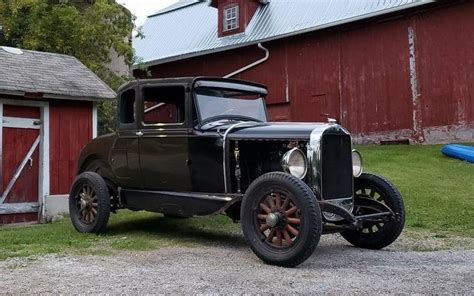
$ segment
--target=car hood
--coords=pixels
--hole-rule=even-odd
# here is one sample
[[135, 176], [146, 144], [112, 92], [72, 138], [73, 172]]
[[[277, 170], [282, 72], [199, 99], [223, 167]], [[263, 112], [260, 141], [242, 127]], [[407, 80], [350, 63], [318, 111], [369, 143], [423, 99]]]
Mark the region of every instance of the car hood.
[[313, 131], [317, 130], [321, 132], [336, 124], [324, 123], [292, 123], [272, 122], [261, 124], [255, 123], [255, 126], [250, 123], [247, 125], [241, 126], [231, 130], [228, 135], [228, 139], [309, 139]]

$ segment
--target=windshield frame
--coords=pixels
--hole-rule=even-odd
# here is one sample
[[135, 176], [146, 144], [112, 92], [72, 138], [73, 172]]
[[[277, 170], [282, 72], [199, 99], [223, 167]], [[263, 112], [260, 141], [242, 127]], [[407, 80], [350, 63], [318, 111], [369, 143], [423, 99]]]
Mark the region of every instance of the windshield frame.
[[[223, 120], [227, 119], [224, 114], [220, 114], [215, 116], [210, 117], [204, 120], [202, 119], [199, 105], [198, 101], [198, 97], [197, 90], [200, 88], [209, 88], [220, 89], [225, 90], [238, 91], [244, 94], [255, 95], [259, 95], [261, 100], [263, 104], [263, 109], [265, 116], [265, 120], [263, 121], [259, 119], [242, 115], [243, 116], [237, 115], [228, 115], [229, 122], [234, 121], [264, 122], [268, 122], [268, 115], [266, 102], [264, 93], [246, 91], [237, 87], [235, 88], [225, 88], [213, 86], [206, 86], [204, 87], [197, 87], [193, 88], [192, 94], [194, 106], [197, 115], [198, 123], [197, 127], [200, 129], [204, 126], [214, 121]], [[232, 98], [226, 98], [229, 99], [234, 99]], [[223, 97], [222, 99], [227, 99]]]

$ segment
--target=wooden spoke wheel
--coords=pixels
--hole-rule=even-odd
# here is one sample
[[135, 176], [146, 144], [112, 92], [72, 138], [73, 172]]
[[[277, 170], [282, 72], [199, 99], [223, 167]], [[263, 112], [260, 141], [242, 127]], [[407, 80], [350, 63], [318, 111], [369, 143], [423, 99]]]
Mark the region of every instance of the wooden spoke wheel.
[[69, 198], [69, 208], [71, 220], [73, 225], [79, 232], [88, 233], [96, 233], [103, 232], [105, 229], [110, 215], [111, 205], [110, 194], [106, 183], [102, 177], [96, 173], [92, 172], [85, 172], [77, 176], [72, 186]]
[[98, 198], [94, 190], [88, 184], [84, 184], [80, 191], [78, 196], [76, 197], [77, 203], [77, 207], [81, 221], [86, 224], [90, 224], [94, 222], [96, 218], [98, 213], [97, 208], [98, 210]]
[[322, 227], [321, 212], [315, 195], [305, 183], [299, 179], [285, 173], [276, 172], [266, 174], [255, 180], [248, 188], [242, 201], [241, 214], [242, 229], [247, 242], [256, 255], [265, 262], [269, 264], [287, 267], [293, 267], [305, 261], [313, 252], [319, 243]]
[[255, 212], [257, 221], [256, 225], [262, 234], [262, 238], [271, 246], [278, 248], [286, 248], [291, 247], [298, 238], [300, 231], [300, 227], [302, 216], [301, 212], [296, 203], [292, 197], [291, 193], [286, 190], [277, 190], [273, 189], [272, 192], [263, 196], [258, 204], [258, 208]]
[[[340, 233], [346, 240], [355, 246], [364, 248], [375, 249], [380, 249], [389, 245], [397, 239], [403, 229], [405, 220], [405, 210], [403, 200], [399, 191], [387, 180], [381, 177], [366, 173], [355, 179], [354, 184], [355, 193], [356, 197], [367, 198], [375, 200], [389, 208], [395, 215], [394, 219], [386, 223], [380, 222], [364, 222], [363, 229], [356, 231], [347, 231]], [[356, 206], [353, 211], [354, 215], [358, 216], [370, 214], [379, 213], [381, 210], [368, 206]]]

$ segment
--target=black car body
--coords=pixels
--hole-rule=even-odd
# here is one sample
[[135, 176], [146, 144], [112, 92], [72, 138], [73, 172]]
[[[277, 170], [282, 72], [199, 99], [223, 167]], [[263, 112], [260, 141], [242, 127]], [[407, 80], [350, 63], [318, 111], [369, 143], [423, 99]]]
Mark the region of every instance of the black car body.
[[[225, 213], [235, 221], [239, 221], [246, 215], [245, 206], [253, 197], [248, 188], [255, 190], [255, 183], [275, 184], [268, 198], [264, 197], [257, 215], [264, 221], [257, 228], [275, 224], [262, 232], [276, 253], [284, 253], [285, 245], [290, 249], [300, 241], [299, 232], [305, 216], [299, 212], [307, 206], [307, 201], [296, 202], [299, 197], [288, 198], [292, 195], [310, 194], [309, 203], [318, 207], [319, 218], [312, 218], [321, 232], [363, 233], [367, 225], [381, 225], [380, 229], [391, 221], [398, 221], [398, 226], [387, 242], [391, 243], [400, 233], [404, 219], [403, 203], [397, 207], [390, 206], [390, 202], [376, 200], [383, 195], [401, 195], [384, 178], [377, 179], [373, 192], [357, 194], [358, 178], [364, 184], [378, 177], [362, 173], [362, 161], [359, 153], [353, 150], [350, 133], [333, 120], [323, 123], [272, 123], [267, 120], [264, 98], [267, 94], [267, 87], [252, 82], [218, 78], [199, 77], [166, 79], [138, 80], [125, 85], [118, 91], [118, 132], [97, 138], [83, 148], [78, 165], [78, 175], [93, 171], [102, 178], [111, 197], [110, 207], [112, 211], [122, 208], [159, 212], [169, 216], [186, 217]], [[82, 195], [75, 197], [72, 191], [71, 199], [80, 200], [71, 206], [71, 212], [78, 211], [77, 223], [83, 223], [85, 232], [97, 230], [99, 205], [93, 210], [92, 198], [88, 207]], [[283, 261], [273, 260], [271, 255], [260, 254], [250, 240], [253, 249], [265, 262], [286, 266], [294, 266], [304, 259], [289, 256]], [[293, 192], [276, 192], [286, 186], [295, 186]], [[293, 208], [298, 208], [295, 213], [287, 214]], [[282, 203], [287, 199], [288, 204], [282, 209]], [[89, 208], [92, 214], [84, 216]], [[294, 228], [291, 222], [298, 223]]]

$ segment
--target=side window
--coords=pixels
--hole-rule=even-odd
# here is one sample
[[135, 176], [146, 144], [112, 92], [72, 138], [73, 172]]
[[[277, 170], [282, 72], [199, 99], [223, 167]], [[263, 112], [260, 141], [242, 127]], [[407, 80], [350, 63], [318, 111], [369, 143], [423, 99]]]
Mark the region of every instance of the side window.
[[144, 104], [143, 108], [144, 112], [143, 117], [143, 123], [147, 125], [158, 124], [179, 124], [184, 123], [185, 117], [185, 91], [184, 87], [178, 86], [174, 86], [172, 87], [154, 87], [144, 88], [143, 92], [144, 96], [143, 100]]
[[135, 122], [135, 91], [133, 88], [122, 93], [120, 100], [120, 111], [119, 115], [120, 121], [123, 124], [130, 124]]

